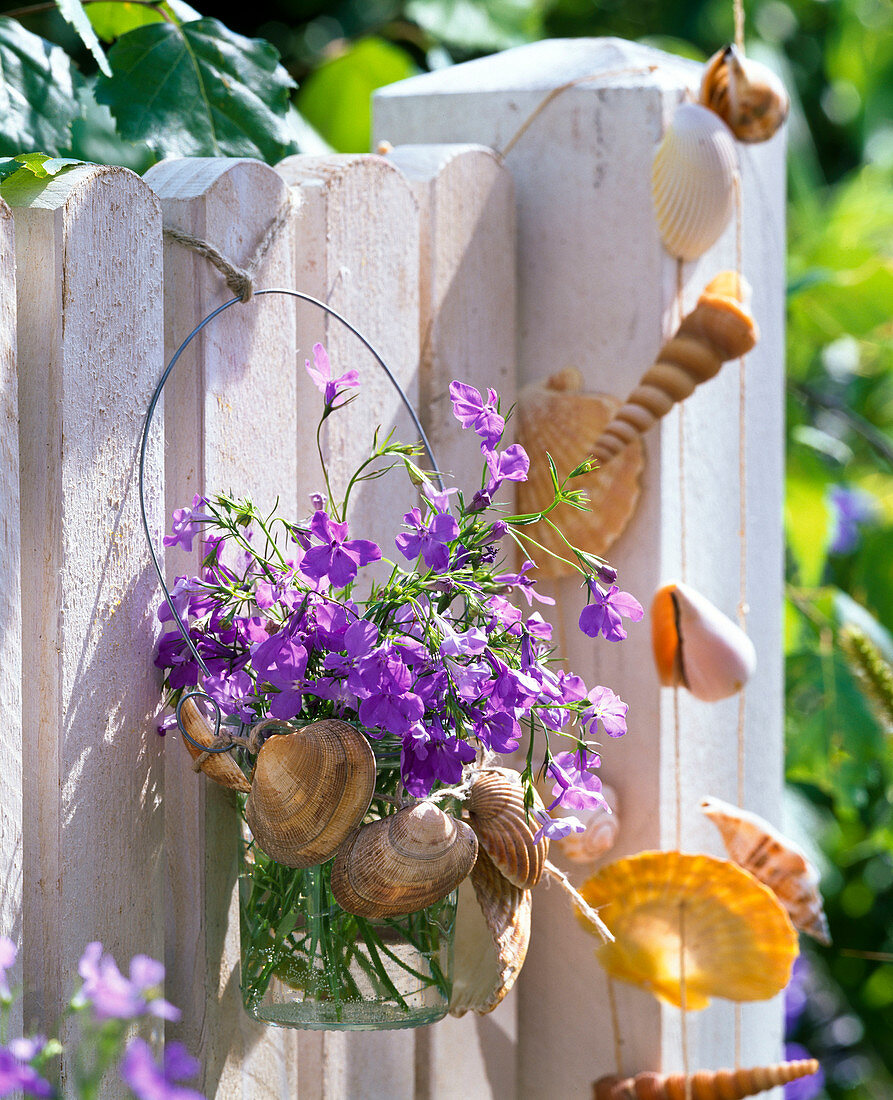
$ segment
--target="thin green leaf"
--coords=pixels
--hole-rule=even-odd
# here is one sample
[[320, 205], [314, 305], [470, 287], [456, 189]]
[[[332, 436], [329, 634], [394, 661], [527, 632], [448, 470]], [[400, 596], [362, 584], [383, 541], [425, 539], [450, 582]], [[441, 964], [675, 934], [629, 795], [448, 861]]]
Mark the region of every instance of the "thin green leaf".
[[0, 161], [0, 195], [7, 199], [23, 184], [32, 184], [35, 179], [46, 180], [70, 168], [82, 165], [87, 162], [69, 158], [52, 158], [46, 153], [31, 153]]
[[107, 59], [94, 29], [80, 0], [54, 0], [61, 15], [72, 27], [81, 39], [96, 61], [101, 72], [108, 76], [112, 74]]

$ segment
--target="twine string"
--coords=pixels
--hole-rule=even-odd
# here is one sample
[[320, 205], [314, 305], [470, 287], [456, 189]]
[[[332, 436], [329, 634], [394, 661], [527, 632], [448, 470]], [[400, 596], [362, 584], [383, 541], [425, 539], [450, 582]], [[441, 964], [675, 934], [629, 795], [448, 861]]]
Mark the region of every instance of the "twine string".
[[744, 53], [744, 15], [743, 0], [733, 0], [734, 26], [735, 45], [738, 51], [743, 55]]
[[612, 1028], [612, 1033], [617, 1077], [624, 1078], [622, 1051], [623, 1040], [621, 1036], [614, 978], [610, 974], [606, 974], [608, 1002]]

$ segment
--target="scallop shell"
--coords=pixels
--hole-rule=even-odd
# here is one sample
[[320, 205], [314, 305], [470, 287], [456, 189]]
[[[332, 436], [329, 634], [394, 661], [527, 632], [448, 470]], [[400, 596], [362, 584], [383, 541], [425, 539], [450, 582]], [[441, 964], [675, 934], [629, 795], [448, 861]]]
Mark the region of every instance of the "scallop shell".
[[704, 254], [720, 237], [732, 216], [734, 201], [734, 180], [737, 169], [737, 151], [730, 131], [714, 112], [697, 104], [682, 104], [677, 109], [656, 153], [652, 170], [652, 193], [657, 224], [665, 247], [673, 255], [684, 260], [693, 260]]
[[689, 396], [697, 385], [715, 376], [724, 362], [744, 355], [753, 348], [758, 338], [758, 330], [747, 309], [750, 289], [746, 281], [733, 271], [719, 273], [706, 287], [695, 307], [682, 321], [675, 335], [662, 348], [654, 365], [645, 373], [639, 384], [596, 441], [594, 457], [604, 464], [670, 411], [674, 404]]
[[[534, 843], [535, 824], [528, 820], [519, 773], [509, 769], [494, 768], [480, 771], [473, 781], [465, 804], [469, 823], [476, 834], [481, 846], [508, 881], [521, 889], [529, 889], [539, 882], [549, 850], [549, 842], [546, 838]], [[536, 792], [534, 808], [545, 809]]]
[[745, 1069], [702, 1070], [688, 1077], [682, 1074], [666, 1075], [648, 1072], [624, 1079], [614, 1075], [603, 1077], [593, 1085], [593, 1100], [741, 1100], [817, 1072], [820, 1065], [814, 1058]]
[[716, 701], [733, 695], [745, 685], [756, 668], [756, 653], [752, 643], [743, 630], [705, 598], [687, 585], [678, 582], [664, 585], [656, 593], [651, 607], [652, 643], [659, 679], [664, 686], [683, 685], [696, 697], [705, 701]]
[[583, 864], [594, 863], [614, 847], [620, 828], [620, 821], [617, 809], [616, 793], [610, 786], [603, 785], [602, 794], [611, 808], [611, 812], [602, 806], [592, 810], [582, 810], [568, 809], [558, 806], [551, 811], [552, 816], [566, 817], [571, 816], [575, 817], [585, 825], [585, 831], [581, 833], [572, 833], [551, 842], [566, 859]]
[[[246, 793], [251, 790], [251, 784], [229, 752], [215, 752], [208, 756], [200, 765], [201, 770], [210, 778], [222, 786]], [[216, 741], [214, 727], [201, 713], [194, 699], [190, 697], [185, 699], [180, 707], [180, 718], [188, 735], [200, 744], [209, 747], [214, 746]], [[184, 737], [182, 740], [193, 759], [197, 759], [203, 752]]]
[[479, 848], [477, 860], [468, 879], [460, 885], [455, 937], [453, 985], [449, 1012], [459, 1018], [469, 1011], [484, 1015], [496, 1008], [512, 987], [523, 965], [528, 948], [531, 926], [531, 892], [510, 884], [483, 850]]
[[790, 99], [779, 77], [765, 65], [742, 56], [733, 44], [719, 51], [707, 62], [700, 90], [700, 103], [713, 111], [727, 124], [737, 139], [746, 143], [757, 143], [770, 139], [784, 123], [790, 110]]
[[339, 851], [332, 868], [331, 885], [334, 898], [345, 912], [372, 919], [404, 915], [425, 908], [452, 892], [469, 873], [475, 862], [478, 846], [474, 832], [468, 825], [451, 817], [429, 802], [422, 802], [361, 826]]
[[[582, 375], [572, 367], [550, 377], [543, 383], [525, 388], [518, 398], [518, 438], [531, 460], [528, 480], [517, 485], [517, 502], [521, 513], [540, 512], [553, 502], [554, 492], [546, 454], [551, 455], [561, 479], [591, 456], [596, 441], [621, 404], [614, 396], [582, 392]], [[571, 544], [594, 555], [603, 557], [626, 527], [637, 506], [645, 457], [639, 443], [592, 472], [575, 477], [568, 487], [587, 491], [591, 510], [581, 510], [561, 505], [549, 516]], [[568, 557], [568, 548], [557, 532], [546, 523], [538, 523], [523, 530], [552, 553], [538, 553], [538, 574], [543, 577], [561, 577], [575, 572], [571, 565], [560, 559]]]
[[272, 736], [260, 749], [244, 813], [259, 848], [274, 860], [289, 867], [304, 868], [315, 866], [328, 860], [351, 832], [361, 823], [369, 807], [374, 789], [376, 770], [373, 752], [365, 736], [347, 723], [335, 720], [323, 720], [307, 726], [295, 733]]
[[787, 911], [795, 927], [828, 946], [831, 942], [828, 925], [818, 887], [819, 873], [800, 848], [777, 831], [762, 817], [714, 797], [704, 797], [699, 808], [717, 825], [729, 856], [773, 891]]
[[587, 902], [599, 911], [616, 939], [600, 946], [596, 954], [610, 976], [627, 981], [678, 1007], [682, 1005], [680, 947], [685, 949], [685, 1003], [690, 1011], [705, 1008], [714, 996], [736, 1001], [764, 1000], [775, 995], [787, 984], [797, 951], [797, 935], [785, 911], [772, 892], [749, 873], [730, 861], [672, 851], [649, 851], [609, 864], [587, 880], [580, 891]]

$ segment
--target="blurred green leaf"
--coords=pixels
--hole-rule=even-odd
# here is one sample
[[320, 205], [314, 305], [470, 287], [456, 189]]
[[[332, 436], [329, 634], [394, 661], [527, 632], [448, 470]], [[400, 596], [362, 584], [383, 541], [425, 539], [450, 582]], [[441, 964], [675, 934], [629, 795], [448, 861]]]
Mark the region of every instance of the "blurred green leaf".
[[89, 3], [86, 9], [89, 20], [95, 32], [103, 41], [111, 42], [122, 35], [141, 26], [165, 21], [163, 15], [154, 7], [148, 4], [127, 2], [123, 0], [108, 0], [108, 2]]
[[111, 72], [107, 59], [93, 26], [80, 0], [55, 0], [56, 6], [64, 19], [70, 24], [94, 58], [101, 72], [108, 76]]
[[463, 51], [485, 53], [523, 44], [540, 35], [542, 28], [541, 9], [543, 5], [524, 0], [490, 0], [486, 5], [470, 0], [410, 0], [406, 7], [406, 15], [439, 41]]

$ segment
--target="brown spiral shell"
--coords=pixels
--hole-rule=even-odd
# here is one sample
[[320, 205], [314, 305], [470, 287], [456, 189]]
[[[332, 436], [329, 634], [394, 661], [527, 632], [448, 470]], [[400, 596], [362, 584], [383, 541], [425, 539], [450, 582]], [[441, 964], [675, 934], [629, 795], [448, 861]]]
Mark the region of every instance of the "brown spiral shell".
[[[495, 865], [509, 882], [522, 889], [528, 889], [536, 885], [540, 878], [548, 855], [549, 842], [546, 838], [534, 843], [536, 824], [527, 819], [519, 773], [510, 769], [493, 768], [481, 771], [473, 780], [466, 803], [469, 822], [481, 845]], [[541, 800], [535, 795], [535, 808], [544, 808]]]
[[746, 143], [757, 143], [770, 139], [784, 123], [790, 110], [790, 99], [780, 79], [767, 66], [742, 56], [733, 44], [718, 51], [707, 63], [700, 88], [700, 102], [719, 116], [729, 127], [737, 139]]
[[689, 1096], [694, 1100], [741, 1100], [817, 1072], [820, 1065], [814, 1058], [744, 1069], [703, 1070], [687, 1077], [682, 1074], [665, 1075], [648, 1071], [626, 1079], [613, 1075], [602, 1077], [593, 1085], [593, 1100], [685, 1100]]
[[[251, 784], [229, 752], [214, 752], [199, 765], [203, 773], [222, 786], [246, 793], [251, 790]], [[194, 699], [190, 697], [184, 700], [180, 708], [180, 718], [186, 731], [194, 740], [207, 747], [212, 747], [215, 743], [214, 727], [202, 714]], [[193, 759], [197, 759], [203, 752], [184, 737], [183, 742]]]

